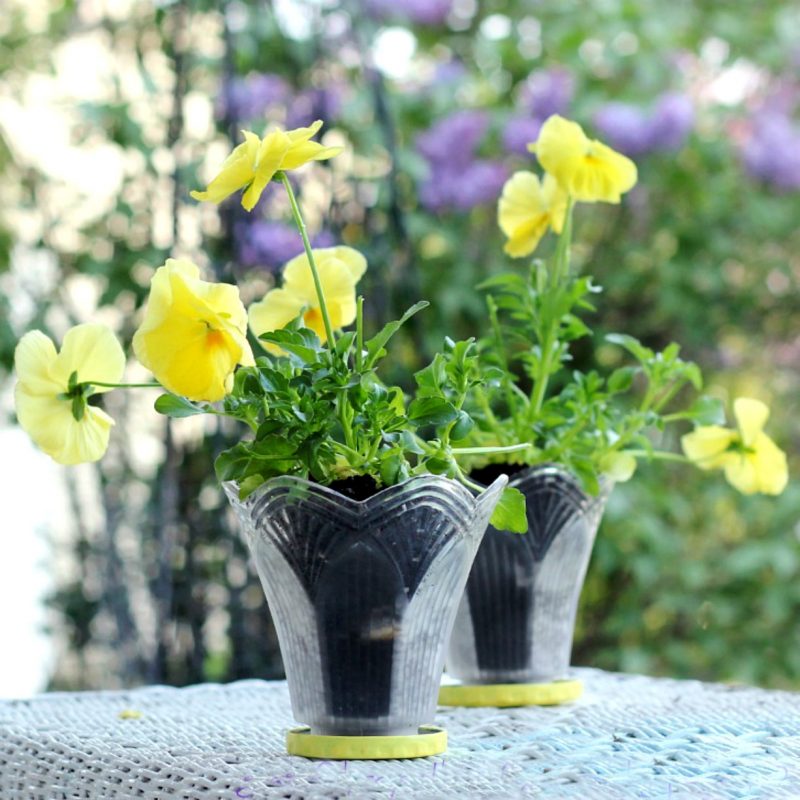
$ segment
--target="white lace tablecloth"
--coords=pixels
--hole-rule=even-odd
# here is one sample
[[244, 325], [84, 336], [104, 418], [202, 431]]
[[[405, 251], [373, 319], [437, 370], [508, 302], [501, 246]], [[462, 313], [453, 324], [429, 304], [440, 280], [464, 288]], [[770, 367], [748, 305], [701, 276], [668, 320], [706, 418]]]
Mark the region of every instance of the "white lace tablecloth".
[[62, 693], [0, 703], [0, 799], [5, 800], [117, 800], [121, 798], [245, 800], [296, 800], [381, 798], [387, 800], [554, 798], [800, 798], [800, 694], [576, 670], [586, 683], [585, 697], [570, 706], [515, 709], [440, 709], [437, 720], [449, 731], [450, 745], [445, 755], [413, 761], [369, 762], [327, 762], [286, 756], [283, 733], [293, 724], [284, 682], [245, 681], [227, 685], [202, 685], [181, 689], [153, 687], [122, 692]]

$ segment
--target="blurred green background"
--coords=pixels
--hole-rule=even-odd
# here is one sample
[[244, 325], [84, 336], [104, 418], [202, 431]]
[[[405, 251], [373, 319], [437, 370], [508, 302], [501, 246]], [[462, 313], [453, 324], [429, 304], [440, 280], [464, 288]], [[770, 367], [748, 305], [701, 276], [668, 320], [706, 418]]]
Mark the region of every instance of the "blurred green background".
[[[200, 208], [187, 195], [206, 181], [243, 129], [325, 120], [325, 142], [346, 144], [347, 154], [297, 173], [298, 190], [316, 243], [343, 241], [364, 251], [371, 265], [363, 284], [372, 326], [422, 297], [433, 304], [393, 351], [397, 375], [410, 374], [448, 333], [456, 338], [482, 334], [487, 321], [477, 282], [510, 267], [495, 220], [497, 196], [507, 175], [533, 164], [524, 147], [548, 113], [564, 113], [636, 160], [641, 181], [620, 207], [581, 206], [577, 219], [576, 263], [605, 287], [594, 319], [596, 355], [585, 345], [579, 358], [613, 368], [617, 354], [600, 343], [604, 333], [623, 330], [659, 347], [674, 339], [704, 368], [709, 390], [727, 401], [740, 394], [762, 398], [773, 407], [768, 429], [798, 469], [800, 356], [800, 8], [773, 0], [746, 9], [734, 3], [641, 0], [561, 3], [454, 0], [354, 0], [189, 2], [9, 0], [0, 29], [0, 379], [10, 387], [13, 349], [22, 332], [37, 326], [59, 339], [68, 325], [99, 316], [129, 342], [151, 273], [170, 254], [188, 255], [222, 280], [239, 281], [246, 301], [260, 297], [283, 262], [301, 250], [280, 193], [268, 193], [250, 217], [234, 203]], [[275, 639], [258, 584], [212, 475], [212, 458], [237, 432], [207, 423], [172, 425], [146, 412], [152, 397], [118, 398], [112, 412], [118, 421], [109, 455], [100, 465], [61, 473], [68, 510], [68, 534], [52, 538], [50, 630], [57, 652], [51, 687], [84, 688], [147, 682], [183, 683], [281, 675]], [[641, 467], [634, 480], [615, 489], [598, 538], [582, 603], [573, 662], [607, 668], [800, 688], [800, 486], [794, 479], [780, 498], [742, 498], [717, 477], [663, 464]]]

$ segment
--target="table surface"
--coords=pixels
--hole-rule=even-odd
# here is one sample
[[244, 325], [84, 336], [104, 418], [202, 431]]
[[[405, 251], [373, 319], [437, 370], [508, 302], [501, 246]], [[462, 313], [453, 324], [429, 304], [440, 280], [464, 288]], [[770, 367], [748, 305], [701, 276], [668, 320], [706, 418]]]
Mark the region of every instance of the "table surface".
[[151, 687], [127, 691], [46, 694], [30, 700], [0, 702], [0, 796], [1, 800], [146, 799], [300, 800], [380, 798], [384, 800], [440, 800], [444, 798], [657, 798], [735, 798], [800, 797], [800, 694], [576, 669], [586, 686], [585, 696], [571, 705], [547, 708], [487, 709], [439, 709], [436, 722], [448, 728], [450, 749], [441, 756], [411, 761], [361, 762], [316, 761], [285, 755], [284, 733], [293, 723], [285, 682], [243, 681], [226, 685], [207, 684], [185, 688]]

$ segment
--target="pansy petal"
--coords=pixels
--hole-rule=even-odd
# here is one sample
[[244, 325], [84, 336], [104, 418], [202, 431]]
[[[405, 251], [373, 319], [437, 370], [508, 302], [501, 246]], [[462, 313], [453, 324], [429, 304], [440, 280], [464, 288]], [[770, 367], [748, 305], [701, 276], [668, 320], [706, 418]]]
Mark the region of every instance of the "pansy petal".
[[268, 133], [264, 138], [259, 148], [253, 181], [245, 192], [242, 198], [242, 205], [247, 211], [251, 211], [257, 203], [266, 187], [273, 178], [278, 170], [282, 168], [282, 163], [291, 143], [285, 132], [279, 130]]
[[281, 166], [282, 169], [295, 169], [311, 161], [317, 161], [326, 160], [334, 157], [342, 152], [344, 148], [339, 146], [324, 146], [316, 142], [310, 141], [291, 147], [283, 159]]
[[249, 185], [255, 177], [255, 166], [260, 140], [257, 135], [248, 131], [244, 131], [246, 141], [235, 148], [222, 165], [218, 174], [209, 184], [205, 192], [193, 191], [189, 194], [196, 200], [218, 203], [237, 191]]
[[520, 226], [525, 225], [534, 217], [539, 215], [545, 210], [542, 195], [542, 189], [538, 176], [531, 172], [521, 171], [511, 176], [504, 186], [498, 205], [498, 225], [506, 236], [511, 236]]
[[[105, 383], [117, 383], [121, 380], [125, 366], [125, 357], [122, 347], [114, 334], [106, 325], [87, 323], [72, 327], [66, 334], [53, 372], [66, 386], [70, 376], [73, 372], [77, 373], [78, 382], [99, 381]], [[94, 393], [109, 391], [109, 387], [96, 387]]]
[[27, 333], [22, 337], [16, 347], [14, 360], [16, 373], [19, 380], [25, 387], [27, 392], [39, 394], [55, 394], [66, 391], [66, 384], [62, 385], [54, 377], [52, 373], [57, 356], [56, 348], [52, 340], [39, 330], [35, 330]]
[[[350, 266], [344, 261], [336, 257], [335, 248], [314, 250], [315, 259], [322, 289], [329, 307], [340, 298], [354, 295], [356, 281], [352, 277]], [[304, 253], [288, 262], [283, 274], [285, 288], [293, 294], [304, 299], [308, 306], [318, 306], [319, 302], [313, 277], [307, 257]]]
[[64, 439], [61, 448], [50, 454], [57, 462], [66, 465], [72, 465], [97, 461], [105, 454], [108, 446], [111, 428], [114, 424], [113, 419], [101, 409], [91, 406], [87, 406], [84, 416], [80, 421], [76, 420], [71, 416], [64, 430]]
[[727, 449], [737, 440], [736, 433], [720, 426], [713, 425], [700, 427], [681, 438], [682, 448], [687, 458], [700, 468], [705, 470], [721, 468], [728, 462], [730, 454]]
[[770, 495], [778, 495], [782, 493], [788, 482], [788, 468], [786, 455], [766, 434], [760, 433], [754, 443], [754, 452], [750, 457], [758, 477], [759, 492]]
[[310, 126], [295, 129], [285, 132], [293, 145], [304, 142], [316, 135], [323, 125], [323, 120], [315, 120]]
[[56, 394], [42, 395], [30, 393], [23, 384], [19, 383], [15, 386], [15, 412], [20, 426], [40, 449], [49, 454], [59, 451], [63, 444], [63, 432], [66, 425], [72, 417], [71, 401], [57, 398]]
[[250, 328], [256, 337], [263, 333], [282, 329], [300, 315], [306, 303], [303, 298], [284, 289], [279, 288], [269, 291], [261, 301], [253, 304], [249, 307], [248, 313]]
[[544, 205], [549, 210], [550, 225], [555, 234], [561, 234], [566, 216], [568, 204], [568, 196], [552, 175], [546, 173], [542, 182], [542, 197]]
[[752, 459], [745, 453], [738, 452], [730, 454], [724, 466], [725, 476], [729, 483], [740, 492], [747, 495], [753, 494], [759, 491], [759, 484], [757, 471]]
[[345, 246], [334, 246], [336, 247], [314, 249], [315, 260], [319, 264], [334, 260], [338, 261], [345, 265], [353, 282], [357, 283], [364, 274], [367, 268], [367, 261], [363, 254], [353, 248]]
[[637, 180], [637, 168], [631, 160], [598, 141], [588, 139], [580, 126], [555, 114], [543, 124], [538, 139], [533, 148], [542, 167], [555, 178], [561, 187], [576, 200], [586, 202], [602, 202], [619, 203], [621, 194], [631, 189]]
[[746, 447], [752, 447], [764, 427], [769, 416], [769, 409], [766, 404], [756, 399], [741, 397], [734, 400], [734, 415], [743, 442]]
[[519, 226], [511, 232], [503, 250], [510, 256], [515, 258], [524, 257], [534, 252], [540, 241], [547, 231], [548, 227], [548, 217], [543, 213]]
[[137, 357], [168, 390], [193, 400], [215, 402], [225, 396], [231, 375], [238, 364], [253, 364], [252, 352], [246, 340], [246, 315], [237, 287], [227, 284], [219, 284], [199, 280], [199, 269], [190, 262], [170, 261], [158, 270], [151, 283], [151, 290], [143, 321], [133, 338], [133, 349]]

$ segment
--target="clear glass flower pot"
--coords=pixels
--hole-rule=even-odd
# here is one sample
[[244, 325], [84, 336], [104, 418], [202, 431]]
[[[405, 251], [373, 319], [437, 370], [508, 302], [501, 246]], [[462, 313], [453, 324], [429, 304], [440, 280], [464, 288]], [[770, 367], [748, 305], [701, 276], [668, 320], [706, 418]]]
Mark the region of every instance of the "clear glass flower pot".
[[420, 725], [433, 721], [448, 637], [472, 562], [506, 480], [504, 475], [476, 498], [458, 482], [439, 476], [418, 476], [381, 491], [365, 501], [355, 501], [331, 489], [294, 477], [273, 478], [241, 502], [235, 482], [223, 486], [242, 523], [277, 631], [295, 719], [309, 726], [312, 734], [349, 736], [417, 734]]
[[599, 495], [594, 497], [585, 493], [575, 477], [554, 464], [531, 467], [513, 476], [510, 485], [520, 490], [526, 497], [529, 531], [524, 534], [502, 532], [490, 527], [477, 553], [457, 615], [446, 658], [447, 674], [467, 684], [543, 683], [566, 678], [569, 669], [576, 612], [592, 549], [611, 483], [602, 483]]

